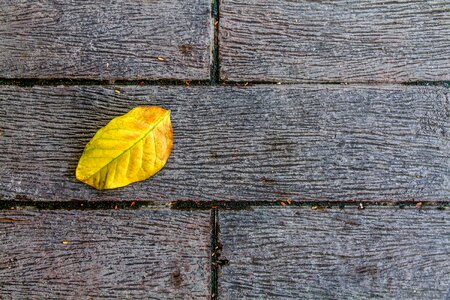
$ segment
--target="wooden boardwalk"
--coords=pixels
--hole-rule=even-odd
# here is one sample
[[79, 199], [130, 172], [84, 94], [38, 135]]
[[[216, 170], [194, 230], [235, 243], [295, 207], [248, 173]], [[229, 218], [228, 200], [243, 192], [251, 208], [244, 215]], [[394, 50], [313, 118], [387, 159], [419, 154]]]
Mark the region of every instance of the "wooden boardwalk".
[[[0, 0], [0, 299], [450, 299], [450, 1], [401, 0], [301, 1], [236, 0], [98, 1], [56, 1]], [[75, 168], [84, 147], [96, 131], [114, 117], [142, 104], [158, 105], [171, 110], [175, 145], [166, 167], [153, 178], [116, 190], [98, 191], [75, 180]]]

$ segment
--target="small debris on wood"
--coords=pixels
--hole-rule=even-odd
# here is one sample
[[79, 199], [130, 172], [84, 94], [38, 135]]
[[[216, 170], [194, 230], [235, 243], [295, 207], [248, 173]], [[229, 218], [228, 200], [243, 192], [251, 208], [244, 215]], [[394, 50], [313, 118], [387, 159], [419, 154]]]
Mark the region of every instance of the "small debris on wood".
[[121, 91], [117, 89], [113, 91], [115, 92], [114, 93], [118, 95], [121, 94]]
[[181, 276], [181, 272], [178, 270], [176, 270], [172, 273], [173, 277], [180, 277]]
[[26, 220], [21, 220], [9, 218], [0, 218], [0, 222], [12, 223], [21, 222], [29, 222]]
[[327, 207], [322, 205], [314, 205], [316, 206], [312, 206], [311, 209], [317, 211], [322, 211], [327, 209]]
[[218, 265], [221, 266], [225, 266], [229, 265], [229, 260], [225, 258], [221, 259], [218, 260]]
[[62, 244], [67, 245], [69, 244], [69, 241], [68, 240], [64, 240], [63, 239]]
[[157, 59], [159, 61], [165, 61], [165, 58], [161, 56], [158, 56]]
[[189, 86], [191, 81], [189, 80], [185, 80], [184, 82], [186, 86]]
[[289, 198], [286, 202], [290, 205], [292, 204], [292, 200], [290, 199]]
[[416, 203], [415, 207], [418, 209], [420, 209], [422, 206], [422, 202], [417, 202], [419, 203]]
[[132, 201], [130, 205], [131, 207], [135, 205], [136, 203], [136, 201]]
[[286, 206], [286, 203], [282, 201], [279, 203], [283, 206]]
[[144, 86], [146, 84], [144, 83], [146, 82], [143, 81], [139, 82], [140, 87], [141, 86]]
[[359, 208], [360, 209], [364, 209], [364, 207], [363, 203], [359, 203], [358, 209]]

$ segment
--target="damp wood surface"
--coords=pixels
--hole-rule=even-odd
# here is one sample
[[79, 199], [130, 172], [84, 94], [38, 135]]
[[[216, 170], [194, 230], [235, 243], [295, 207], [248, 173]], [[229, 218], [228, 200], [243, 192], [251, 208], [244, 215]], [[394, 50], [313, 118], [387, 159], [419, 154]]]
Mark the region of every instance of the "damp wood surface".
[[0, 211], [0, 299], [176, 299], [205, 299], [209, 298], [210, 262], [210, 213], [205, 211], [190, 212], [186, 211], [158, 210], [77, 211], [73, 210], [44, 211], [26, 210]]
[[210, 22], [210, 1], [206, 0], [131, 1], [129, 0], [114, 2], [104, 0], [98, 1], [67, 1], [69, 0], [39, 2], [26, 0], [7, 0], [2, 2], [0, 12], [0, 78], [36, 78], [53, 79], [58, 78], [71, 79], [76, 78], [102, 80], [171, 79], [209, 79], [211, 27]]
[[[142, 200], [159, 202], [182, 201], [211, 201], [215, 200], [246, 201], [448, 201], [450, 194], [450, 147], [449, 140], [450, 120], [448, 89], [437, 87], [389, 85], [383, 86], [305, 85], [262, 85], [250, 87], [193, 87], [119, 86], [26, 87], [0, 86], [0, 197], [4, 200], [62, 201], [73, 200], [103, 201]], [[157, 105], [171, 110], [174, 135], [173, 151], [164, 169], [150, 179], [116, 190], [98, 191], [76, 180], [75, 169], [84, 147], [98, 129], [115, 117], [138, 105]]]
[[220, 236], [223, 249], [221, 258], [229, 260], [228, 264], [222, 267], [219, 279], [221, 299], [429, 299], [447, 299], [450, 295], [450, 240], [449, 236], [450, 216], [448, 209], [439, 211], [434, 208], [419, 209], [412, 207], [401, 209], [390, 207], [376, 207], [372, 206], [360, 211], [355, 208], [314, 210], [310, 208], [257, 208], [247, 211], [224, 211], [220, 213]]
[[450, 1], [427, 1], [405, 0], [400, 1], [366, 0], [337, 1], [245, 0], [223, 0], [220, 4], [220, 47], [221, 79], [227, 81], [336, 82], [397, 82], [450, 80], [450, 44], [447, 39], [450, 34]]

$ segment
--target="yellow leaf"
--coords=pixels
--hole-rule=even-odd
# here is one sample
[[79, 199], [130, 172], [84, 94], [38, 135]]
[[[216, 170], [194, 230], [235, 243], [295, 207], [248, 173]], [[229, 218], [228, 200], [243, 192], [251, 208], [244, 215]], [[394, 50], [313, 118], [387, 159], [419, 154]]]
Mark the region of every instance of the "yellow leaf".
[[134, 182], [145, 180], [155, 174], [164, 167], [170, 154], [173, 143], [173, 136], [169, 110], [154, 106], [144, 106], [134, 108], [126, 114], [113, 119], [104, 127], [99, 130], [86, 146], [76, 169], [76, 178], [81, 181], [99, 190], [119, 188]]

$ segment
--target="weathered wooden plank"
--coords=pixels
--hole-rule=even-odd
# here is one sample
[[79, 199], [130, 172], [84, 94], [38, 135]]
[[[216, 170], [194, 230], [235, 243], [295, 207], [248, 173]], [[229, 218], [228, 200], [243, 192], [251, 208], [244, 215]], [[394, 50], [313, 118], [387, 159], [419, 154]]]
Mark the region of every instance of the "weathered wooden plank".
[[210, 22], [210, 0], [133, 1], [129, 0], [115, 1], [106, 0], [72, 1], [67, 0], [38, 2], [27, 0], [3, 0], [0, 9], [0, 77], [13, 78], [82, 78], [107, 80], [122, 79], [209, 79], [211, 29]]
[[[9, 86], [0, 86], [0, 127], [2, 131], [0, 145], [0, 196], [5, 199], [59, 200], [141, 200], [162, 201], [185, 200], [242, 200], [246, 201], [305, 200], [440, 200], [447, 201], [450, 197], [450, 126], [448, 89], [435, 87], [407, 86], [343, 86], [335, 85], [277, 86], [272, 85], [251, 87], [146, 87], [132, 86], [122, 87], [119, 95], [111, 87], [44, 87], [24, 88]], [[158, 105], [172, 110], [172, 121], [174, 129], [174, 147], [166, 167], [151, 179], [120, 189], [100, 192], [77, 181], [74, 175], [76, 165], [85, 145], [97, 130], [114, 117], [140, 104]]]
[[0, 294], [2, 299], [167, 299], [207, 299], [209, 294], [210, 254], [210, 216], [208, 212], [196, 212], [161, 210], [107, 211], [43, 211], [20, 210], [16, 211], [0, 211]]
[[278, 1], [264, 0], [221, 0], [220, 39], [221, 77], [226, 80], [258, 80], [307, 82], [312, 81], [335, 82], [398, 82], [424, 80], [450, 80], [450, 44], [448, 38], [450, 34], [450, 1], [427, 1], [405, 0], [387, 2], [383, 0], [298, 1], [282, 0]]
[[406, 209], [370, 207], [364, 210], [353, 208], [314, 211], [308, 208], [278, 209], [256, 209], [252, 211], [225, 211], [220, 214], [221, 240], [224, 246], [222, 256], [228, 258], [230, 263], [222, 268], [219, 285], [222, 299], [375, 299], [446, 299], [450, 292], [450, 216], [449, 211], [439, 211], [435, 209]]

